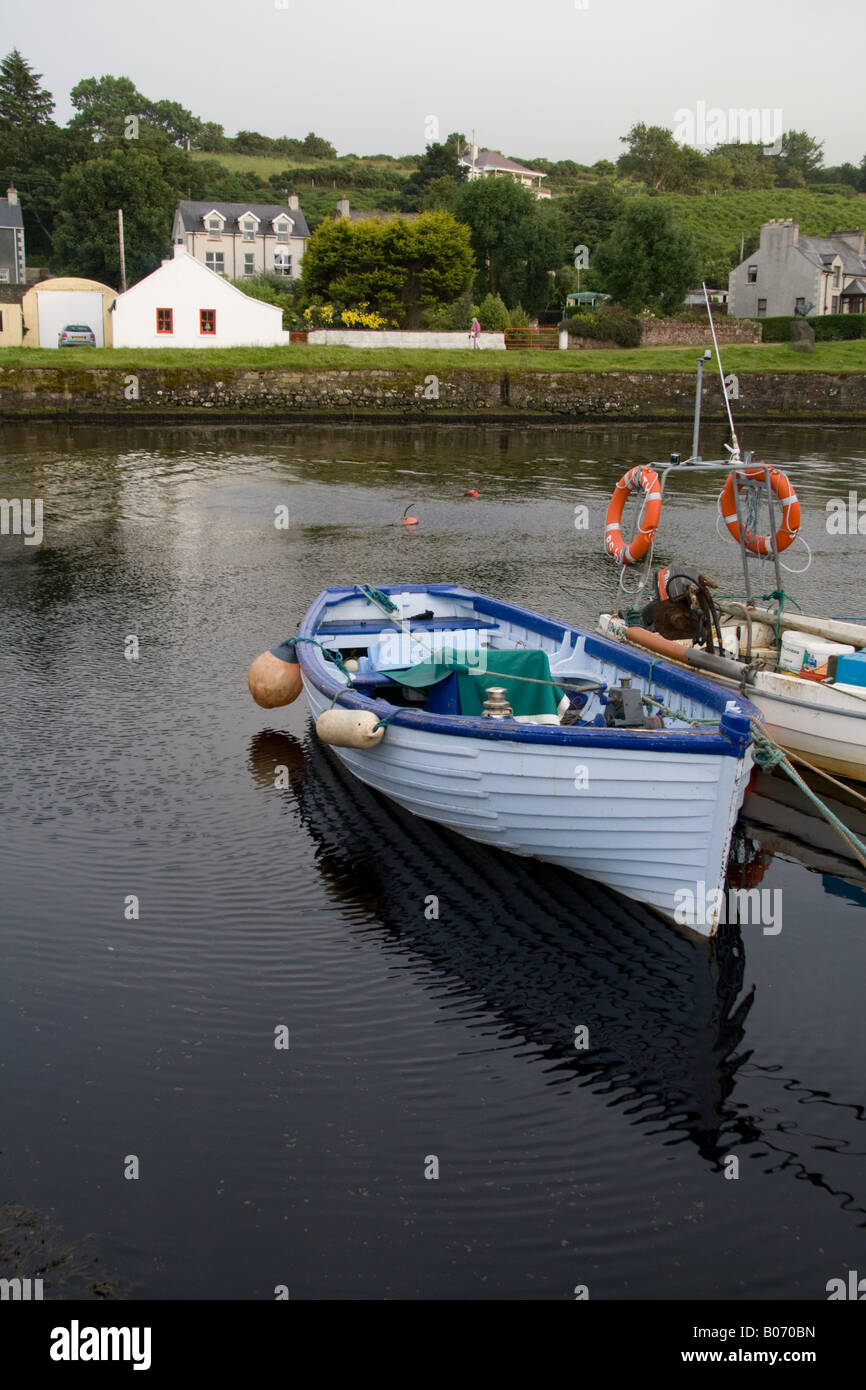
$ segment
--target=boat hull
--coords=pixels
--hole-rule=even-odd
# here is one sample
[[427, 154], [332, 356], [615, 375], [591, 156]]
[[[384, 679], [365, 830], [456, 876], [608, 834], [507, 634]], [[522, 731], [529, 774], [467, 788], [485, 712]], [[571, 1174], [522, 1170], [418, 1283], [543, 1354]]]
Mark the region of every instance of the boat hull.
[[546, 727], [460, 716], [450, 718], [394, 707], [349, 688], [311, 642], [342, 629], [346, 648], [359, 639], [344, 636], [360, 626], [358, 600], [351, 590], [325, 591], [301, 624], [298, 653], [305, 695], [314, 720], [338, 701], [341, 708], [370, 709], [388, 722], [384, 737], [373, 747], [332, 747], [332, 752], [355, 777], [408, 811], [471, 839], [513, 854], [557, 865], [609, 887], [702, 936], [713, 936], [724, 915], [723, 896], [731, 837], [750, 773], [749, 719], [758, 715], [748, 701], [726, 701], [700, 676], [679, 677], [675, 669], [622, 650], [618, 644], [453, 586], [387, 591], [420, 608], [419, 591], [432, 609], [452, 603], [496, 623], [498, 639], [511, 645], [520, 633], [551, 653], [565, 641], [572, 644], [584, 670], [613, 686], [625, 675], [644, 690], [653, 689], [687, 711], [659, 731], [572, 726]]

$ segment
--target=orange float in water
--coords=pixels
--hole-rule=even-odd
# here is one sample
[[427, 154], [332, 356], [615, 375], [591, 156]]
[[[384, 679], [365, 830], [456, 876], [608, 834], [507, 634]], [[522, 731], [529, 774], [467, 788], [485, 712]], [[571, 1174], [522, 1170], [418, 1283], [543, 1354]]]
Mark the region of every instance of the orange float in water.
[[468, 489], [466, 495], [477, 499], [479, 495], [478, 491], [474, 489]]
[[413, 516], [409, 516], [406, 514], [410, 511], [411, 503], [406, 508], [402, 520], [402, 524], [406, 526], [418, 525], [418, 518]]

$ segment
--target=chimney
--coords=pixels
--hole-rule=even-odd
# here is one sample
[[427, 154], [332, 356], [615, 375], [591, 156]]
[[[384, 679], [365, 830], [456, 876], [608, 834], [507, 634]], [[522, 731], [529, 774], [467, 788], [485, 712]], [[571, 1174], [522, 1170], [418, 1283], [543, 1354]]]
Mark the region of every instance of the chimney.
[[298, 194], [292, 193], [288, 195], [287, 203], [289, 210], [299, 210], [299, 203]]
[[338, 219], [349, 219], [350, 215], [350, 206], [348, 198], [344, 193], [338, 201], [337, 210], [337, 215]]
[[866, 232], [859, 230], [836, 230], [831, 235], [842, 240], [862, 258], [866, 249]]
[[7, 201], [10, 206], [17, 205], [18, 203], [18, 196], [17, 189], [13, 186], [9, 186], [7, 189]]

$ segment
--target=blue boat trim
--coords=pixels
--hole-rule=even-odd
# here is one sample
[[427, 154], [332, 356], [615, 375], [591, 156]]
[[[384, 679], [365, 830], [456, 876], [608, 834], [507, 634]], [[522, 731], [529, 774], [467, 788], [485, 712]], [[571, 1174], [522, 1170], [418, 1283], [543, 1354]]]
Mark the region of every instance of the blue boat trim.
[[[520, 606], [483, 596], [457, 585], [382, 585], [382, 593], [430, 593], [466, 600], [481, 614], [522, 624], [543, 635], [559, 641], [567, 634], [584, 638], [587, 655], [608, 660], [621, 669], [652, 678], [663, 677], [666, 689], [697, 699], [719, 714], [720, 729], [655, 730], [649, 731], [575, 725], [534, 725], [469, 716], [459, 718], [405, 708], [355, 692], [338, 679], [318, 648], [304, 641], [296, 649], [302, 672], [323, 695], [331, 699], [338, 694], [341, 707], [372, 710], [380, 719], [389, 718], [391, 725], [457, 737], [569, 747], [602, 746], [663, 752], [742, 758], [748, 745], [752, 718], [761, 718], [754, 704], [740, 695], [734, 696], [699, 676], [684, 672], [656, 657], [623, 647], [619, 642], [548, 618]], [[326, 610], [359, 593], [354, 586], [324, 590], [310, 607], [299, 628], [299, 636], [317, 638]], [[735, 698], [739, 712], [726, 712], [726, 705]]]

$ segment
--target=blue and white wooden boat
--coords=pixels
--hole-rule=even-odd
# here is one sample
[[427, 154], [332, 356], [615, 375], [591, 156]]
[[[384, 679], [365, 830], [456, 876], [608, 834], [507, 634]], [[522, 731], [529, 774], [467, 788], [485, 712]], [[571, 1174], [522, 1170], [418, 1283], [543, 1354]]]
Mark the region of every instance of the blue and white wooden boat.
[[[498, 849], [559, 865], [605, 885], [706, 937], [716, 933], [732, 833], [751, 772], [750, 721], [759, 717], [753, 705], [695, 674], [601, 636], [452, 584], [328, 588], [313, 602], [288, 650], [275, 647], [273, 655], [298, 663], [304, 692], [315, 720], [331, 708], [369, 712], [385, 725], [376, 745], [332, 749], [354, 776], [412, 813]], [[528, 647], [546, 652], [553, 682], [592, 687], [577, 695], [578, 722], [560, 724], [556, 715], [522, 719], [464, 715], [444, 700], [442, 686], [419, 692], [373, 668], [347, 676], [326, 653], [346, 658], [370, 653], [402, 632], [424, 646], [441, 644], [442, 634], [485, 652], [488, 663], [501, 651]], [[607, 727], [604, 709], [624, 678], [654, 716], [655, 727]]]

